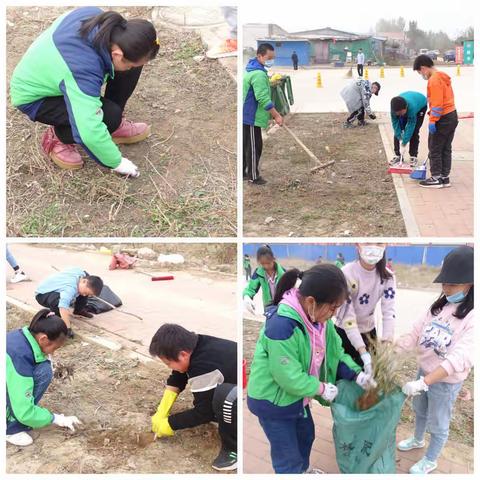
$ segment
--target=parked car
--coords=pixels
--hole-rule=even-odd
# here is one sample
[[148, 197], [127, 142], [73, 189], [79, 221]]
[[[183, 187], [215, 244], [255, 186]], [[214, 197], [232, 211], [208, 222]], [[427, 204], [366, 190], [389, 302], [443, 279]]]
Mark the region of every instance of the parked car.
[[433, 60], [437, 60], [437, 53], [436, 55], [435, 51], [431, 50], [429, 51], [427, 51], [426, 55], [430, 57]]
[[455, 62], [456, 58], [456, 54], [455, 50], [448, 50], [443, 54], [443, 58], [444, 62]]

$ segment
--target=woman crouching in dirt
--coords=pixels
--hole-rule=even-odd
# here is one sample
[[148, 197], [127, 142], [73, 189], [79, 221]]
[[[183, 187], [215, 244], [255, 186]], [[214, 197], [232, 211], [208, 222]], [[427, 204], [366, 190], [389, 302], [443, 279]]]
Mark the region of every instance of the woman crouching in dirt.
[[48, 410], [38, 405], [39, 402], [52, 380], [53, 374], [51, 361], [47, 357], [55, 351], [63, 346], [67, 338], [67, 327], [64, 321], [48, 309], [42, 309], [33, 317], [30, 326], [9, 332], [6, 339], [7, 353], [6, 378], [7, 388], [6, 408], [7, 422], [6, 441], [17, 446], [26, 446], [33, 443], [33, 438], [26, 432], [53, 424], [75, 430], [74, 426], [81, 423], [76, 416], [65, 416], [61, 414], [53, 414]]
[[[122, 156], [117, 144], [131, 144], [145, 139], [150, 134], [150, 126], [144, 123], [133, 123], [124, 117], [124, 109], [138, 82], [143, 66], [158, 54], [159, 44], [154, 26], [149, 21], [140, 19], [125, 20], [120, 14], [112, 11], [103, 12], [99, 7], [81, 7], [61, 16], [35, 40], [16, 67], [10, 83], [10, 91], [12, 104], [34, 121], [50, 125], [43, 135], [41, 145], [43, 152], [60, 168], [73, 170], [83, 168], [83, 160], [75, 144], [81, 145], [90, 157], [102, 165], [124, 175], [138, 177], [139, 171], [135, 164]], [[101, 97], [101, 88], [106, 83], [105, 94]]]

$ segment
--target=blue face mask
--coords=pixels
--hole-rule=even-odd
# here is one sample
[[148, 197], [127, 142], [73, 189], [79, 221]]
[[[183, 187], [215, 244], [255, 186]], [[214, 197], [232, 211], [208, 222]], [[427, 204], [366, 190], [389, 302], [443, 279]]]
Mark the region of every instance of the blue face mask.
[[274, 59], [270, 59], [272, 60], [266, 60], [264, 66], [267, 68], [271, 68], [274, 64]]
[[465, 299], [466, 295], [463, 291], [461, 291], [449, 296], [446, 296], [447, 301], [454, 304], [462, 302]]

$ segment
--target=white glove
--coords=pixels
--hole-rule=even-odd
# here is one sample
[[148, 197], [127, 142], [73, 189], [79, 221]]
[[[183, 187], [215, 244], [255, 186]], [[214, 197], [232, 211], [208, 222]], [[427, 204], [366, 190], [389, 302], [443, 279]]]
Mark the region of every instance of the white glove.
[[[325, 400], [329, 402], [332, 402], [338, 394], [338, 390], [336, 386], [332, 384], [328, 383], [322, 383], [320, 386], [319, 391], [319, 395]], [[321, 394], [320, 392], [322, 389], [322, 385], [323, 387], [323, 391]]]
[[402, 390], [405, 395], [410, 396], [414, 396], [418, 395], [422, 392], [424, 391], [428, 391], [429, 387], [428, 386], [424, 381], [424, 377], [422, 375], [418, 380], [414, 381], [407, 382], [403, 387]]
[[362, 359], [364, 365], [363, 370], [366, 374], [371, 376], [373, 372], [371, 356], [369, 352], [365, 352], [361, 354], [361, 361]]
[[377, 386], [377, 382], [373, 379], [372, 375], [369, 375], [363, 372], [360, 372], [357, 376], [356, 380], [355, 380], [358, 385], [365, 390], [367, 390], [378, 387]]
[[112, 170], [123, 175], [134, 177], [138, 177], [139, 175], [138, 167], [132, 162], [126, 158], [122, 157], [121, 164]]
[[75, 430], [74, 426], [82, 424], [82, 422], [75, 416], [66, 416], [62, 414], [54, 414], [54, 418], [52, 423], [56, 424], [57, 426], [62, 427], [68, 428], [72, 431], [76, 431]]
[[244, 306], [245, 309], [249, 312], [254, 315], [256, 315], [254, 302], [252, 301], [254, 300], [247, 296], [244, 296], [243, 300]]

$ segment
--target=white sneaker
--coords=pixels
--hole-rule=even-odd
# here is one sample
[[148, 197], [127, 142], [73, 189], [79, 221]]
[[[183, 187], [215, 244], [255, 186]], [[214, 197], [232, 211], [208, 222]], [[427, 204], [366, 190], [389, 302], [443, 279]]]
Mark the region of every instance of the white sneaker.
[[19, 446], [27, 446], [32, 444], [33, 440], [31, 436], [26, 432], [21, 432], [14, 434], [10, 435], [6, 435], [6, 441], [14, 445]]
[[13, 277], [10, 279], [11, 283], [18, 283], [24, 281], [26, 281], [28, 278], [25, 273], [21, 271], [17, 271]]
[[413, 449], [422, 448], [425, 446], [425, 440], [419, 441], [414, 438], [416, 437], [411, 437], [407, 439], [400, 441], [397, 445], [398, 450], [403, 451], [408, 451]]

